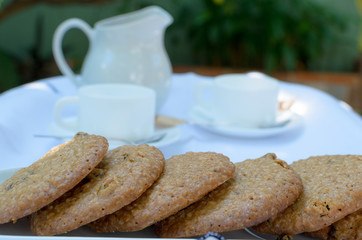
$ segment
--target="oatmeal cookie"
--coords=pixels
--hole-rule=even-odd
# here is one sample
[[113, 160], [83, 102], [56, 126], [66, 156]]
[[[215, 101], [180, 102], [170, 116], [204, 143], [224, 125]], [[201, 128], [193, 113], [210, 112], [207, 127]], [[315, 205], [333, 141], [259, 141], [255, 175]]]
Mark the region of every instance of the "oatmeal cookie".
[[209, 192], [230, 178], [233, 174], [235, 169], [234, 164], [230, 162], [229, 158], [221, 154], [209, 152], [200, 153], [188, 152], [188, 153], [174, 156], [166, 160], [165, 169], [160, 177], [151, 188], [150, 188], [138, 199], [129, 205], [112, 214], [98, 220], [90, 224], [90, 227], [100, 232], [121, 231], [136, 231], [147, 227], [175, 213], [183, 208], [200, 199]]
[[362, 209], [358, 210], [358, 211], [351, 214], [336, 222], [329, 226], [317, 231], [313, 232], [305, 233], [306, 235], [322, 239], [341, 240], [358, 240], [362, 239]]

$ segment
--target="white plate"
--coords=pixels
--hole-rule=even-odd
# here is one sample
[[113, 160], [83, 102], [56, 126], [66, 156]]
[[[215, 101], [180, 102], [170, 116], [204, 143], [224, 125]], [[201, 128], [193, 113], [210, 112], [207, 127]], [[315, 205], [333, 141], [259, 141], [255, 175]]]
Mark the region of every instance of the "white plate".
[[[157, 147], [162, 147], [173, 143], [180, 139], [181, 135], [181, 132], [178, 126], [175, 127], [169, 128], [156, 128], [154, 135], [162, 134], [165, 133], [166, 135], [161, 139], [157, 141], [149, 143], [147, 144]], [[64, 142], [72, 138], [76, 133], [75, 131], [71, 131], [60, 127], [56, 124], [54, 122], [50, 124], [48, 131], [46, 135], [51, 136], [60, 136], [63, 142]], [[109, 149], [113, 149], [114, 148], [123, 145], [127, 145], [127, 143], [120, 141], [112, 140], [108, 140], [109, 144]], [[65, 120], [70, 122], [74, 120], [74, 118], [69, 118]]]
[[[42, 237], [43, 240], [62, 239], [83, 240], [101, 240], [120, 239], [124, 240], [147, 239], [159, 239], [151, 227], [149, 227], [141, 231], [124, 233], [117, 232], [111, 233], [99, 233], [92, 231], [89, 227], [84, 226], [67, 233], [56, 236]], [[3, 240], [16, 239], [21, 240], [40, 239], [35, 234], [31, 232], [30, 227], [30, 222], [28, 218], [24, 216], [24, 218], [17, 220], [16, 223], [12, 223], [0, 224], [0, 239]], [[238, 230], [229, 232], [221, 233], [221, 235], [227, 239], [250, 239], [248, 240], [257, 239], [275, 239], [275, 236], [271, 236], [263, 235], [263, 238], [254, 232], [247, 230]], [[13, 175], [19, 168], [11, 168], [9, 169], [4, 169], [0, 170], [0, 183], [1, 183]], [[293, 236], [293, 239], [300, 240], [305, 240], [312, 239], [299, 234], [298, 236]]]
[[192, 123], [204, 129], [221, 135], [237, 137], [246, 138], [259, 138], [272, 136], [276, 135], [299, 128], [302, 124], [303, 120], [301, 116], [295, 113], [290, 111], [286, 113], [283, 113], [283, 116], [280, 115], [276, 118], [284, 118], [279, 121], [289, 120], [287, 123], [280, 126], [276, 126], [259, 128], [251, 128], [220, 124], [215, 123], [209, 116], [206, 116], [204, 112], [200, 110], [200, 109], [197, 105], [191, 109], [189, 116]]
[[[261, 234], [253, 230], [247, 229], [246, 230], [247, 232], [258, 239], [263, 240], [275, 240], [278, 238], [274, 235]], [[297, 235], [293, 235], [293, 240], [316, 240], [316, 238], [309, 237], [305, 235], [301, 234]]]

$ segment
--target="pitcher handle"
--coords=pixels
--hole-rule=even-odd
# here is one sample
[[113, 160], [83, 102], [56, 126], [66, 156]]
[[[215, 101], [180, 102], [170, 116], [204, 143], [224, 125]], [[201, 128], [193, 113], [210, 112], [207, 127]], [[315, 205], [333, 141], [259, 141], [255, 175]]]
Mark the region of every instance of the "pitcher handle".
[[77, 86], [81, 85], [80, 79], [77, 79], [75, 74], [66, 62], [62, 49], [62, 41], [64, 36], [66, 32], [72, 28], [77, 28], [83, 31], [88, 38], [91, 46], [93, 37], [93, 31], [91, 27], [84, 21], [80, 19], [76, 18], [72, 18], [65, 21], [60, 24], [57, 28], [54, 34], [53, 41], [53, 54], [56, 62], [62, 74], [71, 79]]

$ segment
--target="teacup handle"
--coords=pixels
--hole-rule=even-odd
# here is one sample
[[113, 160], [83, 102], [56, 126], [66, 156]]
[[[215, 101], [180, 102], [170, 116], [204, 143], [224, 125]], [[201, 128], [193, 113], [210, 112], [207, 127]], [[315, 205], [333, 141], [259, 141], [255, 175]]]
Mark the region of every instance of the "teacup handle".
[[62, 49], [62, 41], [64, 36], [66, 32], [72, 28], [77, 28], [83, 31], [88, 38], [91, 46], [93, 37], [93, 31], [91, 27], [84, 21], [80, 19], [76, 18], [72, 18], [65, 21], [60, 24], [57, 28], [54, 34], [53, 41], [53, 54], [56, 62], [62, 74], [71, 79], [77, 86], [81, 85], [80, 80], [76, 78], [76, 76], [69, 66], [66, 62]]
[[198, 85], [197, 86], [194, 92], [194, 97], [197, 105], [206, 111], [211, 109], [212, 108], [212, 104], [210, 104], [210, 102], [205, 100], [202, 96], [204, 91], [209, 90], [207, 89], [212, 90], [213, 84], [212, 82], [203, 82]]
[[62, 116], [62, 112], [65, 106], [67, 105], [74, 104], [78, 104], [79, 100], [79, 97], [64, 97], [57, 101], [54, 108], [54, 115], [55, 123], [61, 127], [68, 130], [75, 131], [77, 130], [77, 121], [72, 122], [66, 121], [65, 120]]

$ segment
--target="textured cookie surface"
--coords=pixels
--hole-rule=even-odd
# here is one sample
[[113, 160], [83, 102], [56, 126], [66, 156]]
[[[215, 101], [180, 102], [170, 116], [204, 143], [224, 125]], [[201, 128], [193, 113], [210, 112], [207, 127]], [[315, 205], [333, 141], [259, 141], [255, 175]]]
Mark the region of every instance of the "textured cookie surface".
[[296, 173], [283, 161], [276, 159], [275, 154], [268, 154], [260, 158], [236, 163], [235, 175], [225, 183], [207, 195], [199, 201], [155, 225], [155, 231], [159, 236], [168, 238], [197, 236], [205, 234], [208, 232], [222, 232], [245, 228], [261, 222], [283, 210], [293, 203], [302, 191], [302, 184], [300, 179]]
[[314, 232], [306, 233], [306, 235], [322, 239], [341, 240], [358, 240], [362, 239], [362, 208], [360, 210], [351, 214], [336, 222], [331, 225], [320, 230]]
[[100, 232], [119, 231], [136, 231], [144, 228], [173, 214], [201, 198], [210, 191], [226, 181], [234, 174], [235, 167], [226, 156], [210, 152], [202, 153], [198, 153], [188, 152], [188, 153], [174, 156], [166, 160], [165, 169], [160, 177], [151, 188], [150, 188], [138, 199], [131, 204], [116, 212], [90, 224], [90, 227]]
[[81, 182], [74, 188], [49, 205], [34, 214], [31, 220], [31, 230], [38, 235], [53, 235], [67, 232], [113, 212], [132, 202], [137, 198], [149, 187], [150, 187], [163, 171], [165, 161], [163, 155], [157, 148], [146, 145], [141, 145], [137, 146], [122, 146], [108, 152], [99, 165]]
[[24, 216], [31, 214], [54, 200], [76, 185], [99, 163], [105, 154], [108, 148], [108, 142], [104, 137], [82, 133], [77, 133], [73, 139], [67, 142], [53, 148], [36, 162], [29, 166], [18, 171], [11, 177], [5, 181], [0, 186], [0, 223], [5, 223], [10, 221], [14, 221]]
[[304, 232], [312, 232], [328, 226], [346, 216], [356, 211], [362, 207], [362, 156], [358, 155], [330, 155], [328, 156], [320, 156], [312, 157], [292, 163], [291, 166], [301, 177], [304, 187], [303, 192], [296, 202], [279, 215], [274, 217], [254, 228], [257, 231], [264, 233], [279, 235], [289, 235], [298, 234]]

